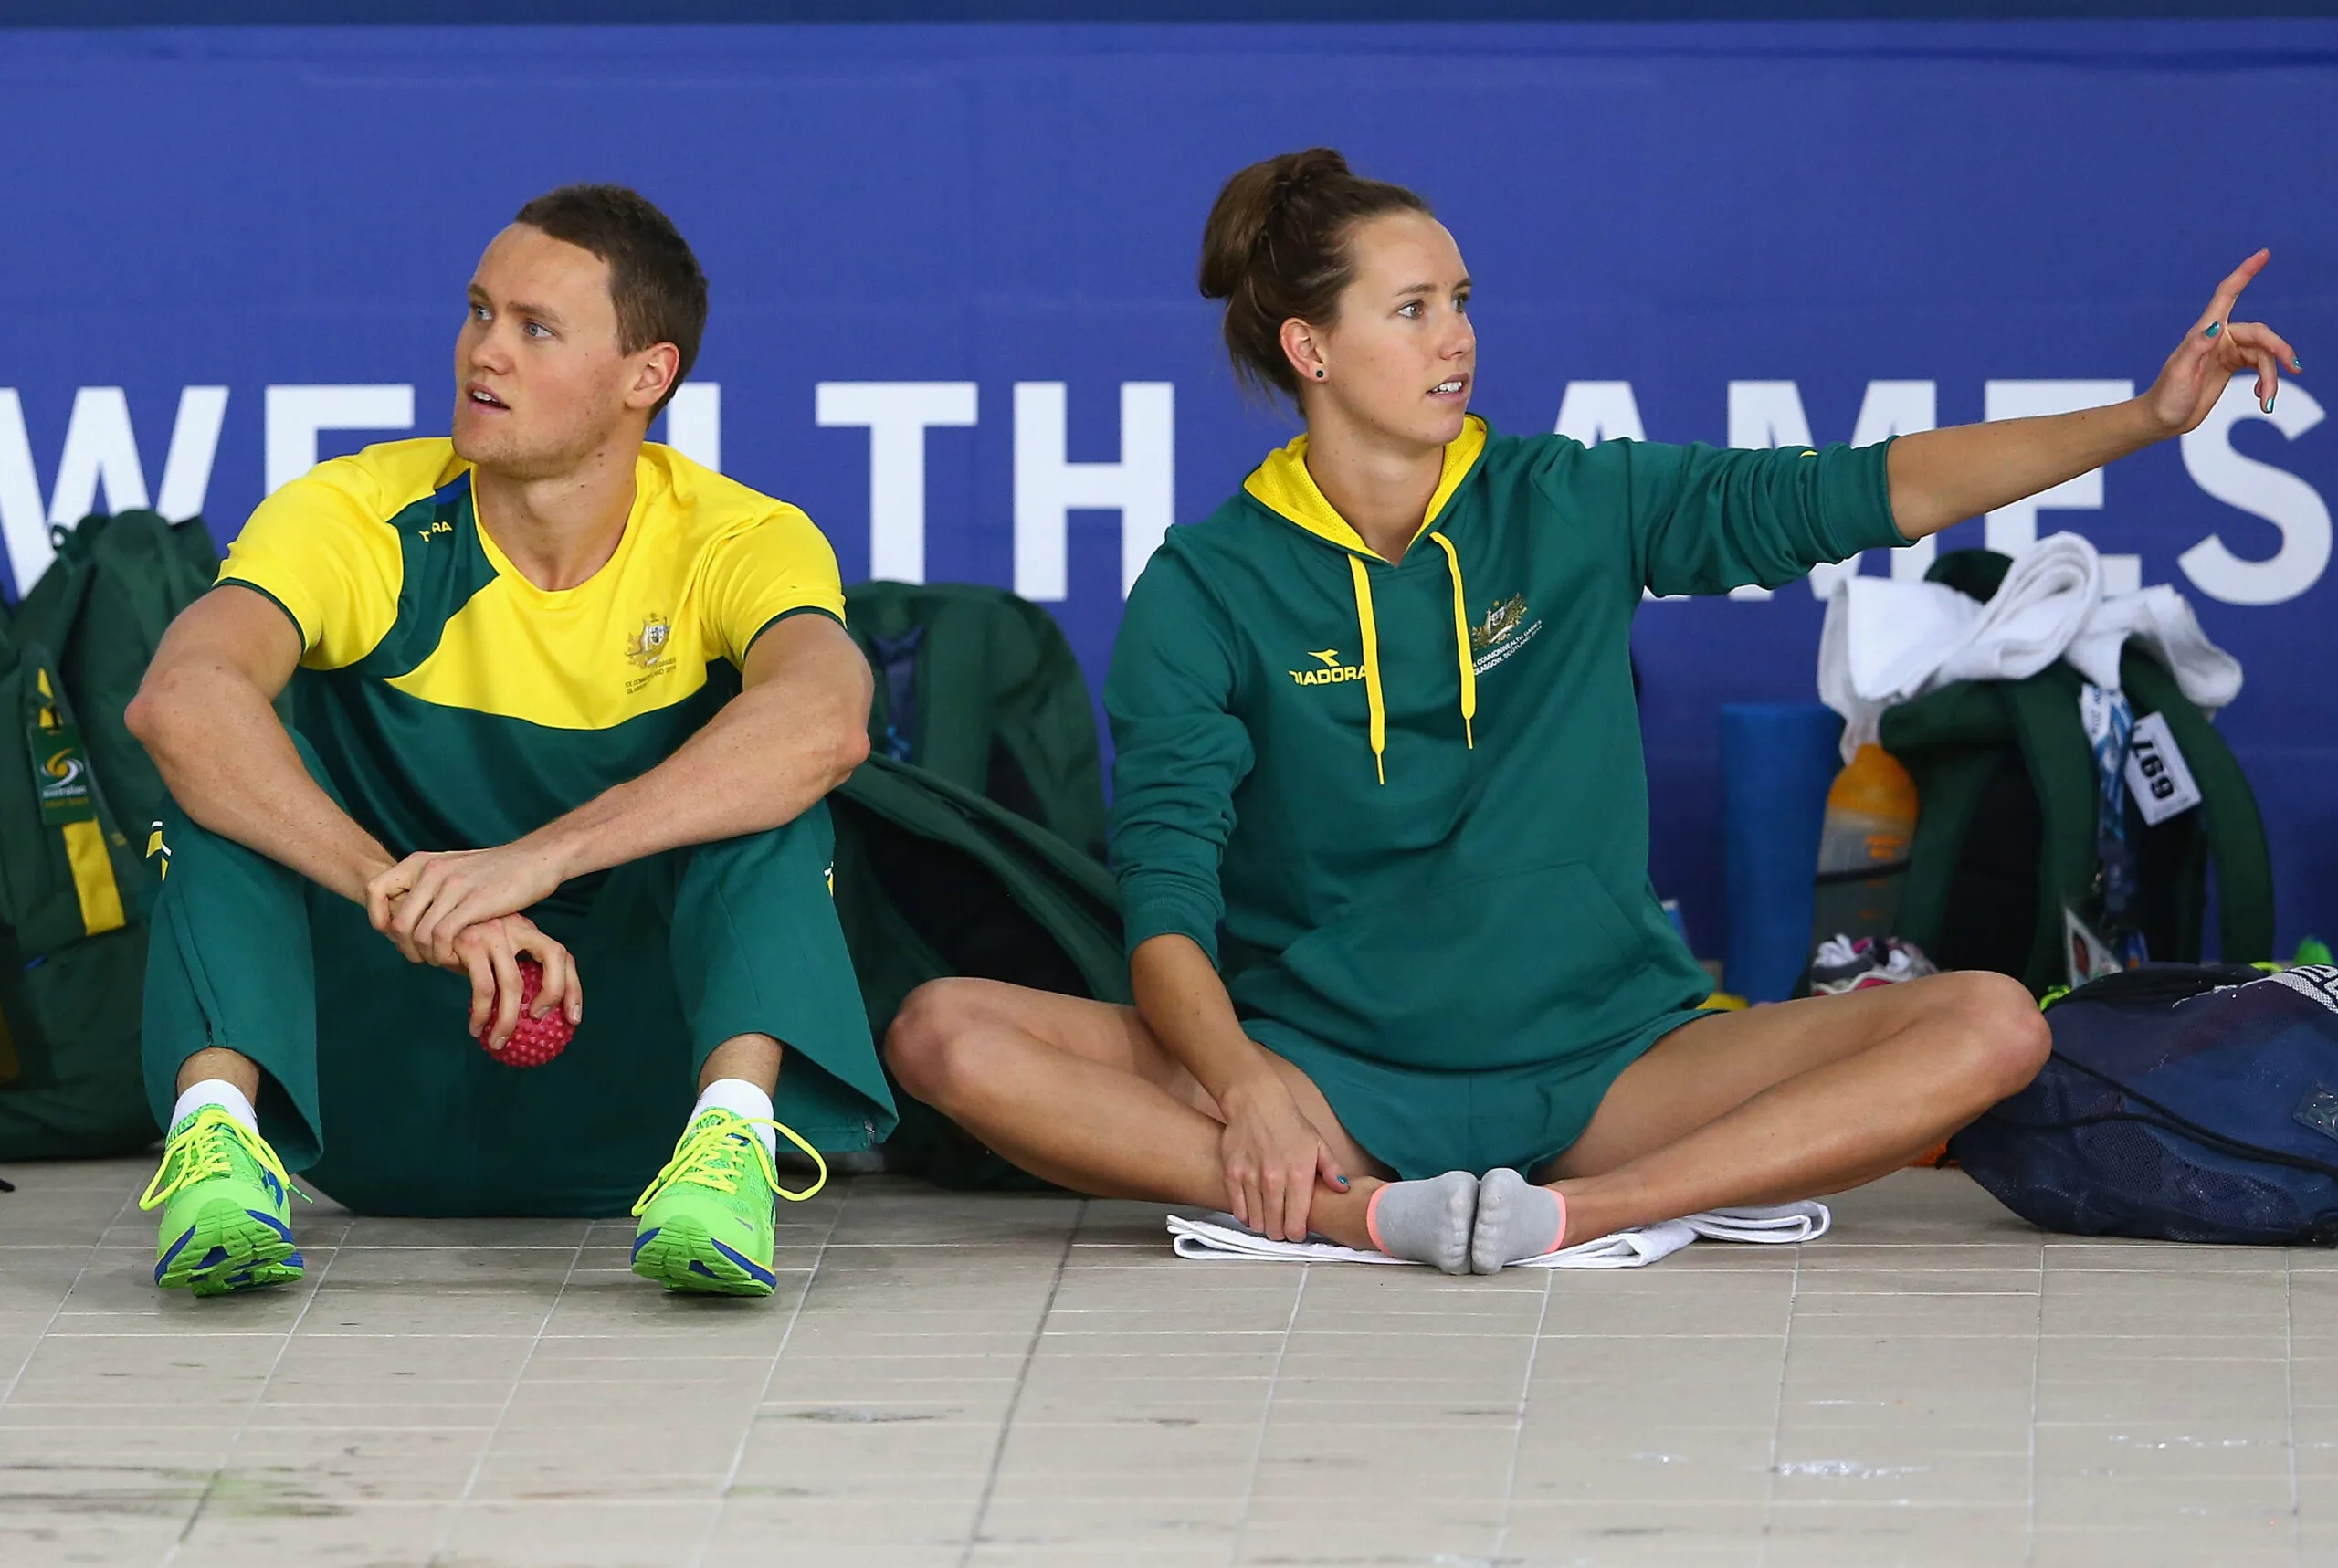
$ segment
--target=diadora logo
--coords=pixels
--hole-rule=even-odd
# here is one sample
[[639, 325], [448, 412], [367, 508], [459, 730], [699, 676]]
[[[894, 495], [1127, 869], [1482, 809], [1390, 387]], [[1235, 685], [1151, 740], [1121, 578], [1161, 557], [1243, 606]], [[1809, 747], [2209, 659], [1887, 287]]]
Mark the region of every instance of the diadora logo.
[[1308, 650], [1308, 657], [1318, 660], [1323, 668], [1310, 669], [1292, 669], [1288, 672], [1296, 684], [1303, 686], [1327, 685], [1364, 679], [1364, 670], [1361, 666], [1343, 664], [1335, 647], [1322, 650]]
[[1528, 607], [1522, 595], [1491, 605], [1483, 621], [1469, 628], [1474, 670], [1481, 675], [1513, 656], [1542, 629], [1543, 621], [1527, 622]]

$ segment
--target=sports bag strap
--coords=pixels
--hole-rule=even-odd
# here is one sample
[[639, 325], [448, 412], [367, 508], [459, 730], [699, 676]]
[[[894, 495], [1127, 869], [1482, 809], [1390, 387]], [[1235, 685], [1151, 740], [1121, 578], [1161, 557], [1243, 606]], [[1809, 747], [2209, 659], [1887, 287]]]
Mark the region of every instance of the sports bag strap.
[[2131, 646], [2122, 659], [2122, 679], [2138, 713], [2157, 712], [2163, 716], [2202, 794], [2205, 826], [2218, 895], [2221, 954], [2227, 963], [2271, 960], [2274, 943], [2273, 884], [2270, 851], [2258, 804], [2243, 770], [2220, 733], [2182, 693], [2173, 676], [2153, 658]]
[[2080, 679], [2068, 665], [2058, 663], [2025, 680], [1998, 683], [2039, 805], [2043, 828], [2039, 872], [2039, 905], [2030, 959], [2024, 977], [2033, 993], [2039, 993], [2064, 978], [2063, 907], [2081, 903], [2091, 891], [2097, 862], [2098, 782], [2093, 756], [2079, 710]]
[[0, 880], [0, 916], [14, 927], [19, 951], [26, 959], [40, 958], [67, 942], [121, 927], [128, 920], [98, 791], [63, 687], [43, 648], [17, 642], [0, 679], [0, 690], [13, 686], [15, 700], [1, 718], [10, 732], [0, 740], [0, 766], [12, 773], [0, 791], [0, 842], [6, 845], [7, 875]]

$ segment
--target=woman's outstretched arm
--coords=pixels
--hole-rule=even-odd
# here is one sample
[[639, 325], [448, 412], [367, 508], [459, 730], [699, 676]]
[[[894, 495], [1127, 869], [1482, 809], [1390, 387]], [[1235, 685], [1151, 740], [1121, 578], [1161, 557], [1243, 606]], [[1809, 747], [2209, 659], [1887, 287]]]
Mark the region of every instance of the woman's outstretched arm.
[[2263, 323], [2231, 321], [2230, 316], [2244, 289], [2268, 261], [2270, 253], [2260, 249], [2228, 276], [2148, 390], [2125, 403], [2062, 415], [1971, 425], [1903, 436], [1892, 447], [1888, 457], [1890, 505], [1898, 530], [1911, 541], [2040, 491], [2164, 439], [2188, 432], [2202, 422], [2237, 374], [2254, 370], [2259, 403], [2270, 410], [2283, 372], [2301, 373], [2298, 354], [2285, 340]]

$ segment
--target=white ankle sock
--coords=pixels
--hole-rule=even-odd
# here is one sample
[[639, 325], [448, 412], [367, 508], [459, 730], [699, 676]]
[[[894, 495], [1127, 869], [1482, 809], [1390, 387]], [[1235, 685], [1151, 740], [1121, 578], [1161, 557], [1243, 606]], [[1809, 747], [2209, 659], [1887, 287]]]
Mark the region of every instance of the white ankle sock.
[[258, 1132], [256, 1110], [252, 1103], [234, 1084], [220, 1079], [206, 1079], [196, 1082], [180, 1094], [172, 1110], [169, 1125], [173, 1127], [205, 1105], [219, 1105], [250, 1131]]
[[[774, 1116], [773, 1101], [768, 1094], [753, 1083], [737, 1079], [718, 1079], [703, 1089], [688, 1120], [693, 1123], [709, 1110], [721, 1109], [743, 1118], [770, 1120]], [[769, 1126], [758, 1126], [753, 1129], [770, 1153], [776, 1154], [776, 1131]]]

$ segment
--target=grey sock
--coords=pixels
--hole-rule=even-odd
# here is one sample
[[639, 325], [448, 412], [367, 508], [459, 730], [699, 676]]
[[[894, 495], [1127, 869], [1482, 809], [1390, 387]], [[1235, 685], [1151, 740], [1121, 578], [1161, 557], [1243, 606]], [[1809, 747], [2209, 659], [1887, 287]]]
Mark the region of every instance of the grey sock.
[[1479, 1184], [1479, 1197], [1469, 1248], [1471, 1271], [1483, 1275], [1493, 1274], [1507, 1265], [1555, 1251], [1564, 1237], [1564, 1205], [1554, 1192], [1531, 1184], [1516, 1171], [1503, 1166], [1491, 1172]]
[[1478, 1180], [1465, 1172], [1453, 1171], [1433, 1179], [1391, 1183], [1374, 1191], [1367, 1213], [1367, 1226], [1376, 1246], [1390, 1256], [1431, 1264], [1448, 1274], [1459, 1275], [1469, 1272], [1470, 1238], [1479, 1189]]

